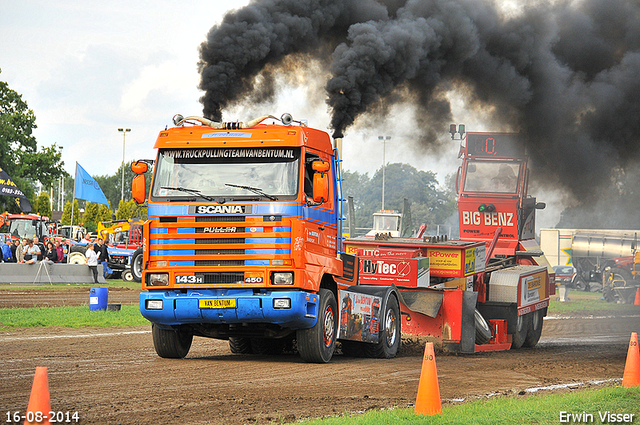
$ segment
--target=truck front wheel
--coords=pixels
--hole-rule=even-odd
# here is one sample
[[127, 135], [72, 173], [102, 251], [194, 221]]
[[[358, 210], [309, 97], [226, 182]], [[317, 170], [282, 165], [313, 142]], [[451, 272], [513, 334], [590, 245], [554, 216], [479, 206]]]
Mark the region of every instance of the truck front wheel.
[[336, 336], [338, 323], [337, 306], [335, 295], [329, 290], [322, 288], [318, 292], [319, 298], [318, 318], [315, 325], [309, 329], [298, 330], [296, 334], [298, 351], [302, 359], [307, 362], [314, 363], [327, 363], [332, 358], [336, 342]]
[[398, 302], [394, 295], [390, 295], [386, 303], [383, 316], [380, 318], [381, 328], [379, 336], [379, 342], [375, 344], [364, 344], [363, 347], [368, 357], [379, 358], [392, 358], [396, 356], [401, 343], [401, 332], [400, 311]]
[[193, 335], [183, 331], [162, 329], [154, 324], [152, 324], [152, 332], [154, 347], [159, 357], [166, 358], [183, 358], [187, 355], [192, 343]]

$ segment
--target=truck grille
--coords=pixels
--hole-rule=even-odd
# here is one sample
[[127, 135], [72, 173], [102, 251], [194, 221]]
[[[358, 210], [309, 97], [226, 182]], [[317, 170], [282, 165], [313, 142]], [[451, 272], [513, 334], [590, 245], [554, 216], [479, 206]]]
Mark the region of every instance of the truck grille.
[[268, 220], [263, 216], [198, 216], [194, 217], [178, 217], [175, 221], [151, 220], [149, 238], [150, 246], [149, 253], [150, 261], [166, 261], [169, 267], [197, 267], [194, 271], [198, 274], [205, 276], [205, 283], [216, 283], [207, 281], [209, 275], [213, 280], [230, 279], [221, 283], [232, 283], [243, 281], [244, 273], [237, 272], [238, 267], [269, 265], [273, 259], [291, 259], [291, 224], [287, 219], [275, 221]]
[[244, 272], [221, 272], [219, 273], [196, 273], [196, 276], [204, 276], [204, 284], [232, 284], [242, 282], [244, 282]]

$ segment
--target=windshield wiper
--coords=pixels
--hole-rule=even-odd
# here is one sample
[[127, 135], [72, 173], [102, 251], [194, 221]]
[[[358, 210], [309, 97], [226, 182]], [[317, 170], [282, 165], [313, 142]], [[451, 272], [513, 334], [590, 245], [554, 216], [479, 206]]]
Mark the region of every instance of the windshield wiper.
[[184, 192], [198, 196], [208, 201], [211, 201], [216, 202], [220, 204], [222, 204], [226, 201], [224, 199], [218, 200], [213, 197], [212, 197], [202, 194], [200, 190], [181, 187], [171, 187], [167, 186], [165, 187], [161, 187], [161, 189], [175, 190]]
[[231, 184], [225, 183], [225, 186], [228, 186], [247, 190], [251, 191], [257, 194], [265, 197], [271, 200], [277, 200], [277, 197], [268, 194], [263, 191], [262, 189], [254, 187], [248, 186]]

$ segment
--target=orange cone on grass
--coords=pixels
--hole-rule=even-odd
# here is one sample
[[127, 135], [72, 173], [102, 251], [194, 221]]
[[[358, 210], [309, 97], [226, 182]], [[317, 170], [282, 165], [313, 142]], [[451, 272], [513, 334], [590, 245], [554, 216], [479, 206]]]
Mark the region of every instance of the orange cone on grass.
[[[49, 419], [44, 419], [43, 416], [48, 416], [51, 409], [50, 404], [50, 395], [48, 386], [47, 367], [36, 367], [36, 369], [29, 401], [24, 425], [49, 425], [50, 423]], [[33, 419], [32, 423], [27, 419]], [[36, 420], [42, 418], [38, 423]]]
[[441, 414], [442, 410], [435, 358], [433, 343], [426, 343], [418, 389], [415, 407], [415, 414], [431, 415]]
[[627, 357], [623, 376], [622, 385], [624, 387], [640, 386], [640, 354], [638, 344], [638, 337], [636, 332], [632, 332]]
[[640, 287], [638, 288], [637, 288], [635, 296], [634, 305], [640, 305]]

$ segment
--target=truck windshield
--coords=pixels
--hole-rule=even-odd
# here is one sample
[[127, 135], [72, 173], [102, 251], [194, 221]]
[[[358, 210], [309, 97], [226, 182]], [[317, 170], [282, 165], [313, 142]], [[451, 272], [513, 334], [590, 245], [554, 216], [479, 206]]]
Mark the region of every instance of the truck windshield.
[[10, 225], [10, 232], [12, 235], [21, 239], [26, 238], [33, 238], [34, 236], [38, 236], [37, 229], [32, 220], [30, 219], [12, 219]]
[[482, 161], [468, 161], [466, 164], [466, 175], [463, 187], [463, 192], [502, 193], [517, 193], [520, 163], [516, 162]]
[[293, 197], [297, 195], [300, 170], [300, 148], [207, 148], [205, 149], [164, 149], [159, 152], [151, 195], [155, 198], [192, 198], [193, 195], [184, 190], [170, 189], [179, 188], [199, 191], [203, 196], [232, 199], [245, 197], [256, 198], [256, 192], [246, 188], [249, 187], [259, 189], [271, 197]]

